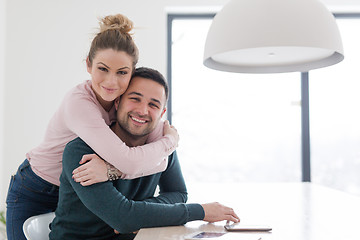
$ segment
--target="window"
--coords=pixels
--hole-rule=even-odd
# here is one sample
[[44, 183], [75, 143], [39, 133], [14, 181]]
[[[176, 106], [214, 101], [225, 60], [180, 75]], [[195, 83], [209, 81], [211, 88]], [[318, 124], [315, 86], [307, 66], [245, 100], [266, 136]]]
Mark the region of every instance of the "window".
[[345, 54], [345, 59], [340, 63], [331, 67], [317, 70], [309, 73], [309, 83], [311, 148], [311, 158], [313, 182], [323, 184], [335, 188], [360, 195], [360, 84], [360, 73], [359, 69], [360, 61], [360, 34], [355, 29], [360, 29], [360, 18], [351, 17], [349, 18], [338, 18], [337, 22], [342, 36]]
[[[267, 74], [242, 74], [221, 72], [209, 69], [202, 65], [203, 49], [208, 29], [211, 23], [212, 16], [195, 15], [191, 16], [169, 15], [171, 38], [169, 77], [171, 94], [170, 108], [171, 113], [169, 117], [180, 133], [180, 142], [178, 150], [184, 174], [187, 181], [225, 182], [230, 181], [248, 182], [301, 181], [301, 73]], [[360, 177], [357, 173], [360, 168], [360, 74], [356, 67], [360, 62], [360, 48], [358, 44], [360, 37], [353, 29], [360, 29], [360, 16], [343, 15], [338, 21], [345, 49], [345, 60], [340, 64], [327, 68], [314, 70], [309, 73], [311, 157], [312, 178], [313, 182], [350, 192], [360, 194]]]
[[228, 73], [212, 70], [203, 66], [202, 61], [203, 47], [208, 29], [211, 23], [211, 19], [175, 19], [172, 23], [172, 74], [171, 78], [172, 92], [172, 122], [179, 131], [181, 140], [178, 150], [185, 176], [187, 181], [240, 181], [301, 181], [301, 165], [300, 142], [301, 138], [300, 107], [300, 73], [261, 75]]

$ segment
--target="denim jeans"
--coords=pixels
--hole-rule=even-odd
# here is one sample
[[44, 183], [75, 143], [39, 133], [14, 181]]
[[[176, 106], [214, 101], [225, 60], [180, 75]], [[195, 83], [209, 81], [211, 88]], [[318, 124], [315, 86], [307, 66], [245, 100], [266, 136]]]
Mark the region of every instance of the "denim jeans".
[[58, 201], [58, 194], [59, 190], [58, 186], [52, 184], [38, 176], [33, 172], [27, 158], [19, 167], [17, 173], [11, 177], [8, 193], [6, 201], [7, 204], [6, 221], [7, 234], [8, 240], [26, 240], [22, 229], [24, 221], [32, 216], [55, 211]]

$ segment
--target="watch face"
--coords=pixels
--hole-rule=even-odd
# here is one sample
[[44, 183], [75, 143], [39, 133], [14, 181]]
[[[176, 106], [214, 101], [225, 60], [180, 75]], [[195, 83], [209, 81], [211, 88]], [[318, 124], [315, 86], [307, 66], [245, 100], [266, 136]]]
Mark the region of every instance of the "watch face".
[[109, 164], [107, 164], [107, 172], [108, 180], [113, 181], [118, 179], [121, 177], [118, 174], [118, 172], [116, 168]]
[[113, 173], [109, 174], [109, 179], [112, 181], [117, 179], [117, 175], [115, 174], [111, 174]]
[[119, 177], [116, 172], [116, 171], [109, 170], [108, 173], [108, 179], [111, 181], [119, 179]]

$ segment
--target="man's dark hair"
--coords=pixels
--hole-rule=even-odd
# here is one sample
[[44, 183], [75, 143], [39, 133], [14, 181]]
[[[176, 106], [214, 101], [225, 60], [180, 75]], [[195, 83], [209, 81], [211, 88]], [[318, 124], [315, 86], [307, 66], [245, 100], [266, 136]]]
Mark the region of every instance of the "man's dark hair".
[[168, 99], [169, 90], [168, 88], [168, 84], [166, 80], [162, 74], [158, 71], [150, 68], [144, 67], [138, 67], [140, 68], [136, 68], [134, 73], [132, 77], [140, 77], [152, 80], [158, 83], [164, 87], [166, 98], [166, 102]]

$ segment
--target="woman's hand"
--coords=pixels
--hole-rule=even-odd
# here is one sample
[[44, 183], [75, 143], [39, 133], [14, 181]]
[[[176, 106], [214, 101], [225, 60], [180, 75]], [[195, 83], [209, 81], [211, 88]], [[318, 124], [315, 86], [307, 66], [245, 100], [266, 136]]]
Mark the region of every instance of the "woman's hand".
[[172, 124], [171, 126], [168, 120], [165, 120], [164, 123], [163, 134], [165, 135], [169, 135], [173, 136], [176, 142], [175, 146], [177, 147], [178, 145], [179, 139], [179, 135], [176, 129]]
[[217, 202], [212, 203], [202, 204], [205, 214], [205, 216], [203, 220], [211, 223], [212, 222], [222, 221], [224, 220], [231, 221], [235, 223], [240, 222], [240, 219], [237, 215], [232, 208], [227, 207]]
[[80, 162], [80, 164], [84, 164], [83, 165], [77, 168], [72, 172], [73, 174], [73, 179], [77, 182], [81, 182], [79, 183], [83, 186], [87, 186], [91, 185], [95, 183], [104, 182], [108, 180], [107, 171], [107, 167], [105, 161], [95, 154], [88, 154], [83, 156]]

